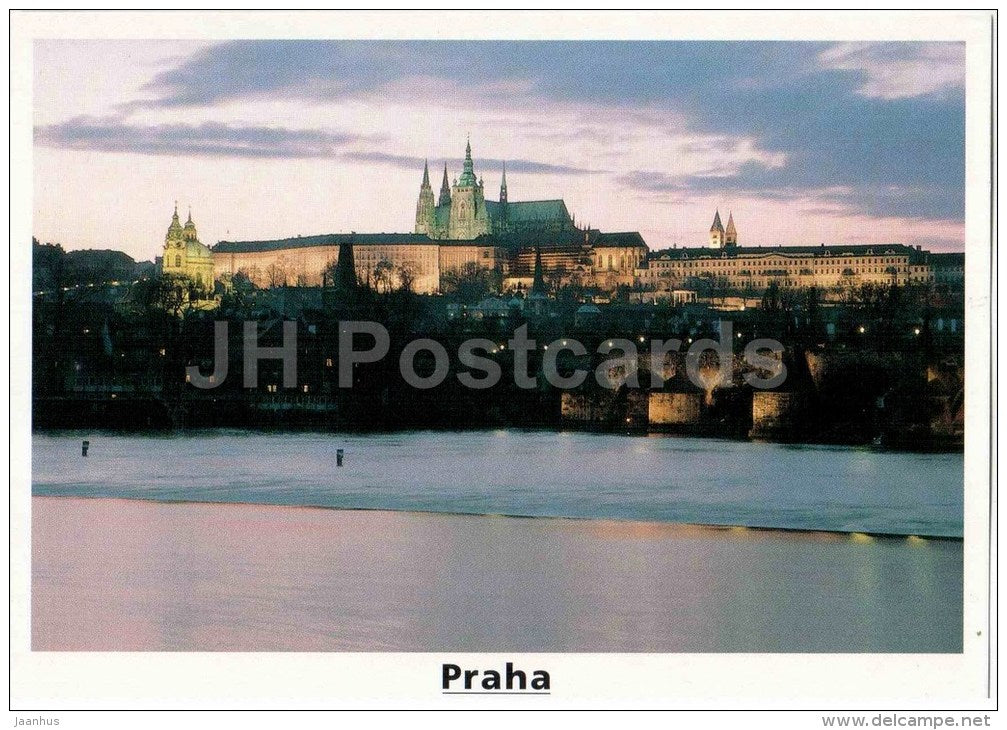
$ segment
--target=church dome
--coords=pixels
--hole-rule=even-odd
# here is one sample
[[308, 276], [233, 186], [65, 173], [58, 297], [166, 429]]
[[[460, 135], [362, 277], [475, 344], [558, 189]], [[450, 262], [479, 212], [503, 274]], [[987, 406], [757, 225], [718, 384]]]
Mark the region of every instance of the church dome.
[[196, 240], [188, 240], [186, 246], [186, 255], [191, 260], [197, 258], [212, 258], [212, 253], [208, 247]]

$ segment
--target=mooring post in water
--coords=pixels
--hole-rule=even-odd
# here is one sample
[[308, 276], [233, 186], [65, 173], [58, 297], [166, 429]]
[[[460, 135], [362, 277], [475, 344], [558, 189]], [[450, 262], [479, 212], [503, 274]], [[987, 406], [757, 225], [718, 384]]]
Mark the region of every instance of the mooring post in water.
[[337, 449], [336, 458], [337, 456], [337, 467], [342, 467], [343, 464], [344, 450], [340, 448], [341, 449]]
[[89, 442], [87, 439], [82, 441], [81, 453], [82, 457], [88, 457]]

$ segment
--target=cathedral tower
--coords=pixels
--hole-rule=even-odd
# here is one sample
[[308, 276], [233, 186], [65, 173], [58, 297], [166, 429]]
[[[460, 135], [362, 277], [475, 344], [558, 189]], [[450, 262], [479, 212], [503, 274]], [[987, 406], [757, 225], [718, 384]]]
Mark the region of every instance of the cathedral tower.
[[725, 245], [728, 247], [736, 246], [738, 242], [738, 237], [733, 217], [733, 213], [729, 213], [729, 218], [726, 229], [725, 236]]
[[502, 176], [499, 200], [499, 229], [507, 230], [508, 220], [508, 197], [506, 173], [506, 163], [504, 162], [502, 166]]
[[723, 248], [725, 243], [725, 230], [721, 221], [718, 209], [715, 214], [714, 220], [710, 230], [709, 247], [716, 249]]
[[447, 167], [447, 163], [445, 162], [441, 187], [437, 207], [446, 206], [450, 206], [451, 202], [451, 197], [448, 174]]
[[420, 193], [417, 203], [416, 210], [415, 233], [434, 237], [435, 217], [435, 210], [434, 195], [430, 183], [428, 165], [425, 161]]
[[448, 232], [448, 239], [472, 239], [491, 232], [491, 223], [485, 202], [482, 182], [475, 177], [470, 142], [467, 142], [463, 171], [451, 192], [451, 205]]

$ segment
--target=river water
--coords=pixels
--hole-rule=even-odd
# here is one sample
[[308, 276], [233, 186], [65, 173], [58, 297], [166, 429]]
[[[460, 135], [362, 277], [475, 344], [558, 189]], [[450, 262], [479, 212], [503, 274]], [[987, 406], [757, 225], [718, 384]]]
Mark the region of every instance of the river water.
[[[218, 502], [546, 517], [566, 517], [876, 533], [960, 537], [963, 530], [963, 455], [896, 453], [862, 448], [775, 444], [715, 439], [535, 431], [421, 432], [381, 434], [273, 433], [220, 430], [161, 435], [82, 432], [35, 433], [33, 437], [32, 472], [34, 496], [112, 497], [185, 502]], [[90, 440], [89, 457], [81, 457], [81, 440]], [[344, 449], [344, 466], [337, 466], [337, 449]]]

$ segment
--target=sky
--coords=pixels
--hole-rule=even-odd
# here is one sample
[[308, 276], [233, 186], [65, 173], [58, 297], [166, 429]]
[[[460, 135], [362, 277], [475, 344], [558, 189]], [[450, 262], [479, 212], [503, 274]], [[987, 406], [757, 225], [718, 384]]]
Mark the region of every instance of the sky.
[[606, 231], [639, 231], [652, 249], [704, 245], [715, 210], [734, 214], [741, 246], [893, 242], [946, 251], [964, 251], [965, 145], [964, 43], [885, 42], [881, 43], [634, 41], [408, 41], [238, 40], [226, 42], [43, 40], [34, 48], [34, 236], [70, 249], [113, 248], [145, 261], [159, 254], [176, 199], [183, 219], [190, 208], [204, 244], [339, 232], [412, 232], [424, 161], [429, 160], [435, 190], [447, 165], [451, 179], [459, 175], [467, 137], [488, 198], [496, 200], [505, 161], [510, 201], [563, 198], [578, 222]]

